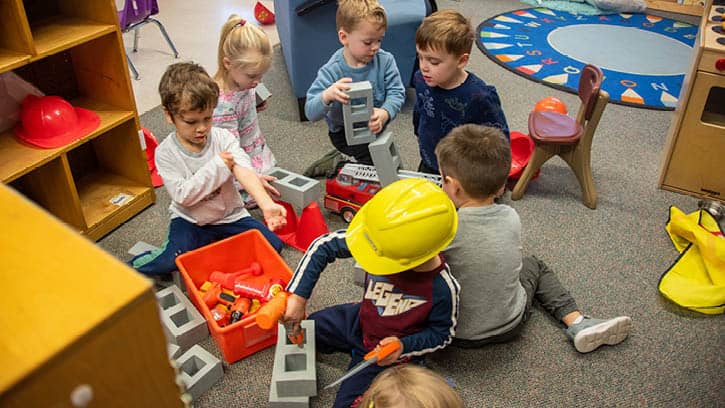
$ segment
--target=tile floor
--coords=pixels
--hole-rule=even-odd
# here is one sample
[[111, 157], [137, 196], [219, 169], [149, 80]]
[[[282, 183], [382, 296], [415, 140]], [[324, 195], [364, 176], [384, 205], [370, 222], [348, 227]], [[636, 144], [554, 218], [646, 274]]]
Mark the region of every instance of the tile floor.
[[[128, 56], [140, 74], [140, 79], [131, 79], [139, 115], [160, 104], [157, 88], [159, 79], [168, 65], [175, 62], [189, 60], [200, 63], [212, 76], [216, 69], [217, 48], [221, 26], [231, 14], [238, 14], [249, 21], [258, 24], [253, 15], [253, 8], [258, 0], [207, 0], [203, 2], [194, 1], [158, 0], [160, 13], [155, 16], [165, 27], [179, 53], [179, 58], [175, 59], [172, 52], [157, 27], [152, 24], [141, 27], [138, 52], [133, 52], [133, 32], [122, 35]], [[275, 25], [262, 26], [273, 44], [279, 43], [279, 39]], [[273, 0], [262, 0], [262, 4], [273, 11]], [[124, 0], [116, 0], [117, 8], [123, 9]]]

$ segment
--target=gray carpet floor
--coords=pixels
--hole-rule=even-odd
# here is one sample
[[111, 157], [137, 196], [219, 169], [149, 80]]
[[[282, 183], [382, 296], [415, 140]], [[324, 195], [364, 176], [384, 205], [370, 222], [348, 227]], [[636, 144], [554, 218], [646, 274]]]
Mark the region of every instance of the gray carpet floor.
[[[574, 174], [558, 159], [546, 164], [521, 201], [503, 200], [517, 210], [522, 219], [524, 252], [544, 259], [568, 287], [584, 312], [596, 317], [631, 315], [635, 326], [628, 340], [615, 347], [604, 347], [585, 356], [576, 352], [558, 324], [537, 308], [519, 340], [475, 350], [446, 349], [428, 358], [428, 365], [455, 383], [468, 407], [585, 406], [623, 406], [712, 407], [725, 405], [723, 317], [708, 317], [679, 309], [660, 298], [656, 288], [659, 277], [678, 256], [663, 228], [672, 204], [688, 212], [696, 209], [696, 199], [658, 189], [657, 183], [663, 148], [672, 113], [609, 104], [604, 113], [592, 147], [592, 167], [599, 198], [596, 211], [586, 208], [580, 201], [580, 190]], [[324, 123], [300, 123], [281, 52], [277, 46], [272, 67], [263, 80], [273, 95], [268, 109], [260, 114], [260, 125], [282, 168], [301, 173], [306, 166], [331, 148]], [[194, 403], [200, 407], [266, 407], [274, 352], [271, 347], [231, 365], [224, 364], [224, 378]], [[572, 108], [578, 106], [576, 97], [530, 81], [509, 72], [489, 60], [474, 46], [468, 69], [498, 88], [511, 130], [525, 131], [528, 113], [538, 99], [554, 94]], [[127, 250], [139, 240], [162, 245], [168, 224], [168, 194], [159, 187], [155, 204], [101, 240], [99, 245], [118, 258], [128, 260]], [[310, 300], [308, 313], [338, 303], [359, 300], [363, 291], [352, 284], [352, 260], [338, 261], [325, 271]], [[511, 0], [439, 0], [439, 8], [456, 8], [471, 18], [474, 26], [490, 16], [524, 6]], [[344, 373], [349, 358], [341, 353], [317, 356], [319, 395], [311, 400], [311, 407], [327, 407], [334, 400], [334, 392], [320, 388]], [[411, 93], [403, 111], [391, 126], [406, 169], [414, 169], [418, 161], [416, 142], [412, 132]], [[141, 116], [141, 123], [162, 139], [171, 130], [157, 108]], [[302, 254], [288, 247], [282, 255], [293, 270]], [[345, 226], [337, 214], [324, 213], [330, 230]], [[207, 339], [201, 346], [221, 357], [212, 340]]]

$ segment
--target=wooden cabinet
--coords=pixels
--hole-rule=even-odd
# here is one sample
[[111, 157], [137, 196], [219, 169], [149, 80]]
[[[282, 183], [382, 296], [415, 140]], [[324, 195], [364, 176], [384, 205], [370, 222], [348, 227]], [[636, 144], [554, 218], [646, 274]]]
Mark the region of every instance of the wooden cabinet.
[[708, 0], [706, 7], [709, 12], [702, 17], [691, 65], [680, 94], [678, 104], [672, 119], [661, 167], [659, 186], [663, 189], [690, 195], [701, 199], [725, 201], [725, 180], [722, 163], [725, 156], [725, 69], [725, 44], [717, 41], [725, 36], [712, 28], [720, 25], [720, 21], [713, 18], [722, 14], [717, 10], [720, 6], [712, 6], [712, 0]]
[[48, 95], [59, 95], [75, 105], [93, 110], [101, 116], [101, 125], [90, 134], [68, 145], [53, 149], [36, 148], [18, 141], [12, 130], [0, 134], [0, 181], [10, 185], [82, 234], [94, 240], [101, 237], [155, 201], [155, 196], [147, 169], [145, 154], [141, 149], [138, 134], [139, 124], [124, 51], [114, 0], [0, 0], [0, 73], [12, 70]]
[[646, 0], [647, 7], [650, 9], [668, 12], [698, 16], [702, 16], [704, 8], [701, 1], [691, 1], [683, 2], [676, 0]]
[[[0, 257], [3, 263], [0, 273], [3, 290], [0, 305], [0, 407], [61, 407], [80, 406], [103, 407], [183, 407], [181, 392], [175, 381], [176, 372], [169, 362], [166, 343], [151, 282], [126, 266], [13, 190], [0, 184]], [[72, 404], [70, 395], [84, 388], [92, 392], [90, 404]]]

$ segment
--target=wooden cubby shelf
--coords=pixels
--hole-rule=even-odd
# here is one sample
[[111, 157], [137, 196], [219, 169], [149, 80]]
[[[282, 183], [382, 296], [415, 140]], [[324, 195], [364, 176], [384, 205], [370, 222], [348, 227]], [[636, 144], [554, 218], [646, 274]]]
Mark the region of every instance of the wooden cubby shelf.
[[647, 7], [650, 9], [681, 14], [693, 15], [694, 16], [702, 16], [704, 9], [703, 5], [693, 4], [681, 4], [674, 0], [646, 0]]
[[26, 64], [26, 63], [30, 61], [31, 55], [18, 52], [12, 50], [4, 49], [0, 49], [0, 72], [8, 71]]
[[112, 25], [99, 23], [92, 21], [79, 18], [67, 17], [59, 17], [50, 19], [37, 27], [31, 29], [34, 43], [36, 50], [36, 54], [30, 60], [37, 60], [49, 55], [57, 53], [115, 31], [116, 27]]
[[100, 238], [154, 202], [155, 196], [148, 172], [145, 154], [141, 149], [138, 132], [139, 124], [114, 0], [0, 0], [0, 74], [10, 70], [48, 95], [60, 96], [75, 106], [92, 110], [100, 116], [100, 126], [90, 133], [61, 147], [50, 149], [39, 148], [19, 140], [12, 129], [0, 133], [0, 181], [12, 187], [82, 234], [93, 239]]

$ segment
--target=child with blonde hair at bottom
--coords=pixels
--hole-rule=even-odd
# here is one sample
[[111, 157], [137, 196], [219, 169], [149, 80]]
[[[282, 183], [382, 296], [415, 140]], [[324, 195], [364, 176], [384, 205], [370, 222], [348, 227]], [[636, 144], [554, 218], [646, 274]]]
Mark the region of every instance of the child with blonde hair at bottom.
[[[263, 174], [276, 165], [276, 160], [261, 131], [258, 122], [257, 111], [266, 109], [266, 102], [256, 107], [255, 89], [271, 64], [271, 44], [265, 33], [257, 26], [246, 21], [237, 15], [231, 15], [222, 28], [218, 48], [218, 67], [214, 77], [220, 89], [219, 100], [213, 114], [213, 122], [215, 126], [229, 130], [239, 141], [240, 146], [249, 157], [253, 168], [260, 176], [260, 180], [268, 191], [275, 195], [280, 195], [268, 182], [275, 178]], [[247, 207], [254, 207], [255, 203], [244, 190], [242, 196]]]
[[464, 408], [462, 400], [455, 390], [438, 374], [419, 365], [406, 364], [389, 368], [378, 375], [363, 396], [357, 408]]

